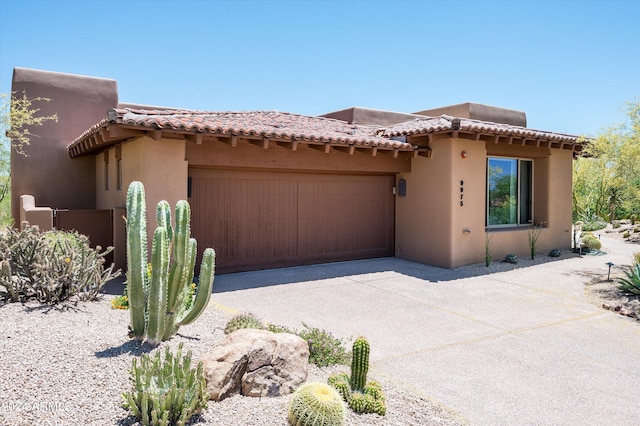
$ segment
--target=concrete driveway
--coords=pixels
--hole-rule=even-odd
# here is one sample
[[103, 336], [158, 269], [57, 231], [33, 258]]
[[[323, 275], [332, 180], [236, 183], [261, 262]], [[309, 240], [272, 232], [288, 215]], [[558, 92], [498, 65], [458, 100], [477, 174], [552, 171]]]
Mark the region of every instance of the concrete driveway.
[[458, 412], [475, 425], [628, 425], [640, 423], [640, 322], [602, 309], [584, 297], [584, 284], [594, 277], [607, 277], [606, 262], [629, 265], [633, 251], [640, 251], [640, 246], [603, 239], [603, 248], [608, 255], [576, 257], [498, 273], [470, 276], [469, 271], [447, 270], [392, 258], [387, 258], [216, 276], [213, 301], [241, 312], [251, 312], [268, 322], [301, 328], [303, 323], [328, 330], [338, 337], [366, 336], [371, 344], [372, 375], [383, 375], [401, 382]]

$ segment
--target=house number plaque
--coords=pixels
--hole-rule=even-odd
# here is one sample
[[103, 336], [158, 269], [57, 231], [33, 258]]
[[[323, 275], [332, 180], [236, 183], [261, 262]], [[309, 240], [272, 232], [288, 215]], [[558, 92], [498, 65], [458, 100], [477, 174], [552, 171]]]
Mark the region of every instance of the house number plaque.
[[464, 182], [462, 179], [460, 182], [460, 206], [463, 206], [464, 204], [463, 198], [464, 196]]

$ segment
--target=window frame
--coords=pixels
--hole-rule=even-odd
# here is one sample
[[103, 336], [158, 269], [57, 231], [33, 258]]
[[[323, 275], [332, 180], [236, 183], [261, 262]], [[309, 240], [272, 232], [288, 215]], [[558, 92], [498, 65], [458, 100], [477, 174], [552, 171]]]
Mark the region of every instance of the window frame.
[[[486, 188], [485, 209], [485, 227], [488, 229], [498, 229], [527, 227], [531, 226], [535, 223], [534, 216], [534, 205], [535, 201], [534, 197], [535, 163], [532, 158], [510, 156], [488, 155], [486, 161], [486, 177], [485, 184]], [[490, 224], [490, 176], [489, 172], [490, 168], [490, 163], [492, 159], [501, 160], [512, 160], [516, 161], [516, 171], [517, 179], [515, 187], [517, 192], [516, 197], [516, 223], [498, 224]], [[529, 181], [528, 189], [530, 196], [530, 205], [528, 211], [528, 222], [522, 222], [522, 199], [523, 195], [521, 190], [522, 186], [523, 172], [523, 168], [521, 165], [526, 162], [530, 165], [530, 173], [528, 177]]]

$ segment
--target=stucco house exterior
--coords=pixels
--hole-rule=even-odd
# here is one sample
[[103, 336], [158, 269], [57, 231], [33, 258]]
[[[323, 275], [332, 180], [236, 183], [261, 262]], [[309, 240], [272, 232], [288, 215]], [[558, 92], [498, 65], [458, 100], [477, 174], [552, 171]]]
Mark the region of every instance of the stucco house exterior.
[[20, 195], [33, 195], [36, 205], [59, 210], [111, 212], [109, 230], [117, 264], [124, 266], [124, 207], [128, 183], [137, 179], [145, 184], [150, 221], [158, 201], [188, 199], [192, 208], [192, 234], [198, 241], [200, 253], [206, 246], [215, 248], [219, 273], [364, 258], [393, 256], [448, 268], [484, 261], [486, 242], [490, 238], [493, 259], [502, 259], [508, 252], [523, 256], [529, 252], [528, 235], [531, 225], [542, 224], [538, 242], [540, 253], [571, 247], [571, 198], [572, 160], [583, 149], [579, 137], [527, 128], [524, 112], [470, 103], [407, 114], [354, 107], [313, 117], [273, 111], [215, 112], [153, 107], [120, 103], [115, 80], [15, 68], [12, 91], [54, 99], [42, 107], [42, 114], [58, 113], [60, 123], [47, 123], [27, 150], [28, 157], [12, 155], [12, 203], [15, 222], [28, 219], [28, 212], [20, 208]]

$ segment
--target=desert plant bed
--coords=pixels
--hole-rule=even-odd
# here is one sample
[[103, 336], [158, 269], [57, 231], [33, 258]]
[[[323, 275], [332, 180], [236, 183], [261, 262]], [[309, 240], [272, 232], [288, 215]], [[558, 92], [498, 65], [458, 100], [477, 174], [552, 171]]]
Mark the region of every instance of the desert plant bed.
[[[108, 295], [98, 301], [48, 306], [36, 302], [4, 304], [0, 308], [0, 372], [5, 379], [0, 382], [0, 393], [3, 397], [0, 408], [0, 423], [16, 425], [52, 424], [77, 425], [129, 425], [136, 424], [135, 419], [123, 407], [121, 394], [130, 390], [129, 370], [134, 357], [164, 351], [167, 346], [175, 351], [182, 342], [185, 351], [191, 350], [195, 362], [224, 338], [224, 327], [232, 316], [210, 304], [195, 323], [182, 327], [178, 334], [154, 349], [128, 337], [129, 311], [110, 308], [112, 296]], [[402, 384], [377, 376], [373, 370], [371, 374], [384, 388], [388, 410], [384, 417], [373, 414], [357, 414], [347, 409], [346, 425], [392, 425], [409, 424], [432, 425], [457, 425], [466, 423], [460, 417], [428, 399], [428, 390], [419, 395]], [[199, 417], [193, 417], [191, 424], [214, 425], [287, 425], [289, 396], [276, 398], [254, 398], [235, 396], [219, 402], [211, 401]], [[344, 364], [321, 368], [310, 364], [307, 381], [326, 382], [329, 376], [344, 371]]]

